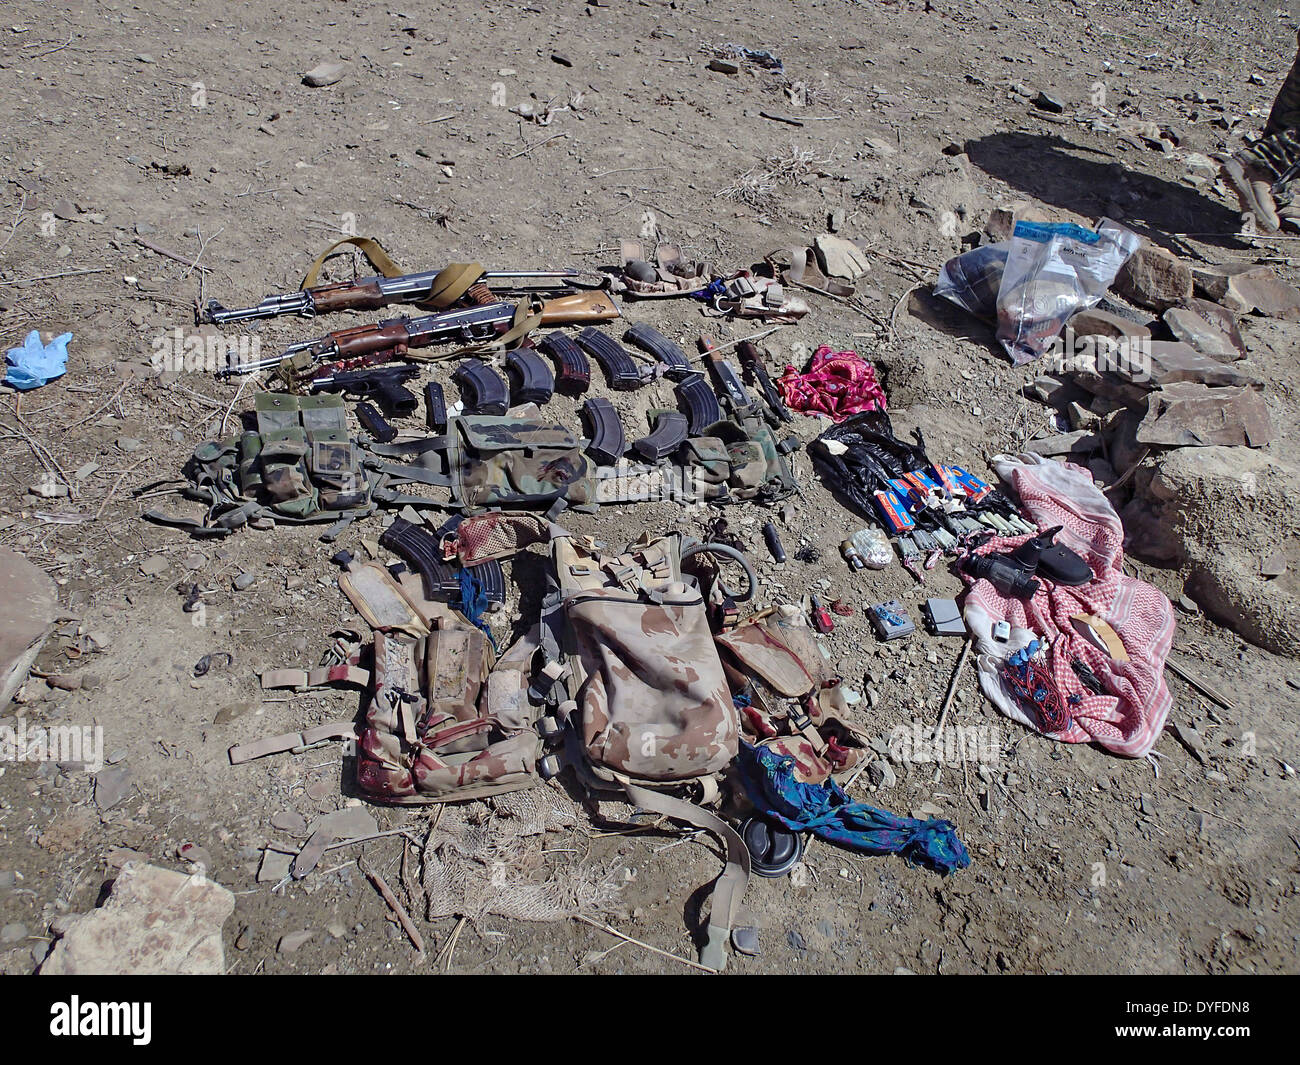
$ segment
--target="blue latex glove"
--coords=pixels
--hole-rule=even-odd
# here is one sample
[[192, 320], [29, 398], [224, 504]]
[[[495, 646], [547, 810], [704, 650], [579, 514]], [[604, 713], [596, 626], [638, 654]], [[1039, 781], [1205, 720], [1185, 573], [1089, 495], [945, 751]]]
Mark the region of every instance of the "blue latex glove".
[[73, 337], [73, 333], [66, 333], [57, 337], [47, 345], [42, 344], [39, 332], [33, 329], [27, 336], [21, 347], [9, 349], [6, 358], [8, 366], [4, 382], [21, 391], [37, 388], [66, 373], [68, 355], [67, 344]]

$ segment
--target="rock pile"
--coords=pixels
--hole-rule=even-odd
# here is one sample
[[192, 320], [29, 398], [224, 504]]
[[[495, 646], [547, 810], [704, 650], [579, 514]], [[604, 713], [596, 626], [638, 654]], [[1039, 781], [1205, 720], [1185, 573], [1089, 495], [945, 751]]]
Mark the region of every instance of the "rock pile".
[[1300, 292], [1265, 267], [1193, 268], [1164, 249], [1147, 246], [1134, 255], [1113, 286], [1128, 303], [1111, 300], [1075, 316], [1067, 326], [1059, 352], [1028, 392], [1061, 411], [1061, 426], [1027, 445], [1031, 451], [1086, 462], [1101, 485], [1131, 494], [1123, 512], [1129, 551], [1142, 559], [1187, 569], [1186, 593], [1211, 615], [1258, 645], [1277, 653], [1300, 654], [1300, 584], [1295, 577], [1300, 511], [1300, 466], [1261, 451], [1276, 435], [1266, 401], [1266, 381], [1252, 368], [1237, 316], [1251, 313], [1300, 322]]

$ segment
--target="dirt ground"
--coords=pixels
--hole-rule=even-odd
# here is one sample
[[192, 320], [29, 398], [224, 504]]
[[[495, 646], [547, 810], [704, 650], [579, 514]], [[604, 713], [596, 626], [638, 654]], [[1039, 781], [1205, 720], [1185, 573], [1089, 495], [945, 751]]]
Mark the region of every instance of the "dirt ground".
[[[1293, 281], [1289, 242], [1245, 245], [1227, 199], [1189, 176], [1188, 153], [1214, 154], [1259, 125], [1296, 49], [1293, 21], [1263, 2], [926, 4], [691, 0], [523, 5], [459, 0], [405, 13], [371, 2], [53, 4], [13, 0], [0, 25], [0, 340], [7, 349], [32, 330], [74, 333], [67, 375], [34, 393], [0, 395], [0, 539], [55, 577], [65, 618], [35, 664], [38, 672], [70, 676], [69, 691], [33, 676], [3, 719], [102, 725], [111, 783], [55, 763], [4, 765], [0, 786], [0, 967], [31, 973], [50, 949], [52, 920], [90, 909], [128, 853], [177, 869], [197, 855], [238, 900], [223, 934], [231, 972], [687, 972], [679, 963], [580, 923], [535, 924], [490, 919], [459, 928], [454, 918], [419, 923], [437, 963], [416, 956], [350, 854], [334, 852], [315, 875], [277, 890], [255, 876], [277, 812], [313, 815], [354, 802], [337, 747], [229, 766], [230, 745], [357, 713], [355, 693], [262, 693], [257, 670], [316, 662], [330, 632], [352, 616], [328, 557], [381, 528], [375, 516], [326, 546], [309, 527], [199, 541], [140, 519], [143, 508], [181, 505], [161, 493], [195, 445], [231, 428], [254, 387], [151, 366], [158, 338], [192, 332], [195, 299], [241, 304], [296, 287], [313, 255], [347, 229], [377, 237], [410, 270], [461, 260], [521, 268], [610, 263], [620, 236], [657, 235], [731, 270], [824, 231], [829, 213], [843, 211], [842, 234], [869, 240], [873, 270], [861, 284], [871, 317], [811, 294], [812, 314], [766, 340], [772, 368], [826, 342], [876, 360], [899, 428], [923, 427], [930, 452], [987, 476], [987, 457], [1019, 448], [1049, 416], [1019, 394], [1035, 368], [1011, 368], [986, 329], [914, 292], [998, 206], [1021, 201], [1091, 223], [1106, 214], [1191, 258], [1217, 263], [1271, 261]], [[1180, 612], [1175, 657], [1234, 703], [1226, 710], [1172, 676], [1174, 722], [1201, 736], [1195, 752], [1165, 733], [1155, 765], [1050, 742], [998, 716], [965, 671], [950, 723], [997, 729], [996, 757], [986, 764], [897, 766], [893, 787], [854, 786], [855, 795], [900, 813], [933, 807], [956, 824], [973, 864], [950, 878], [813, 842], [801, 877], [752, 881], [745, 904], [763, 953], [731, 962], [731, 972], [1296, 972], [1300, 932], [1296, 762], [1300, 662], [1271, 656], [1196, 614]], [[922, 589], [900, 568], [850, 575], [836, 548], [861, 523], [825, 492], [802, 451], [794, 459], [805, 494], [781, 529], [791, 561], [761, 566], [769, 597], [794, 599], [823, 580], [856, 609], [825, 642], [848, 684], [864, 694], [855, 721], [872, 736], [937, 717], [961, 644], [922, 634], [886, 647], [868, 635], [862, 604], [957, 594], [961, 582], [941, 567]], [[694, 958], [684, 915], [690, 898], [718, 872], [712, 845], [663, 834], [608, 834], [568, 841], [625, 883], [612, 925], [664, 951]], [[1243, 330], [1269, 377], [1278, 448], [1296, 431], [1296, 327], [1252, 319]], [[647, 528], [700, 530], [706, 514], [653, 503], [571, 520], [573, 528], [621, 543]], [[692, 344], [702, 327], [727, 340], [752, 328], [703, 321], [697, 304], [677, 301], [624, 308]], [[1177, 132], [1178, 150], [1166, 154], [1090, 128], [1098, 102]], [[792, 181], [749, 205], [721, 193], [776, 160], [802, 160]], [[730, 42], [774, 51], [786, 70], [709, 71], [710, 48]], [[337, 325], [284, 319], [250, 330], [266, 354]], [[737, 505], [724, 515], [761, 560], [763, 508]], [[366, 846], [369, 861], [394, 880], [403, 844], [392, 837]], [[347, 67], [337, 84], [309, 89], [302, 73], [336, 59]], [[381, 828], [422, 825], [428, 812], [374, 809]], [[1138, 565], [1137, 572], [1177, 601], [1183, 576]], [[664, 393], [648, 391], [623, 410], [626, 425]], [[223, 651], [234, 659], [196, 679], [195, 662]], [[1030, 104], [1041, 89], [1064, 103], [1059, 116]], [[198, 625], [178, 588], [204, 590]], [[64, 499], [31, 493], [52, 479], [72, 485]], [[291, 953], [280, 938], [302, 929], [316, 934]], [[544, 126], [511, 110], [557, 108]], [[824, 424], [803, 418], [796, 431], [807, 443]], [[552, 408], [576, 427], [573, 402], [557, 398]]]

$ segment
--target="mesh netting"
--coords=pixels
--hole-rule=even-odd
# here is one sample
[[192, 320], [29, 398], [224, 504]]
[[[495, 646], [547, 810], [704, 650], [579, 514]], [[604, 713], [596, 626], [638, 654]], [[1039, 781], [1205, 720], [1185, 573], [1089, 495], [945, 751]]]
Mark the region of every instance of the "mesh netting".
[[530, 515], [494, 513], [464, 520], [456, 530], [458, 556], [462, 564], [468, 566], [493, 558], [507, 557], [532, 544], [543, 542], [548, 538], [548, 524], [544, 519]]
[[[532, 921], [557, 921], [580, 915], [594, 917], [610, 913], [617, 900], [619, 887], [614, 870], [600, 870], [584, 858], [579, 825], [586, 819], [580, 807], [556, 789], [544, 787], [502, 795], [486, 801], [446, 807], [424, 846], [422, 883], [426, 896], [426, 918], [431, 920], [451, 915], [474, 919], [489, 915]], [[546, 847], [547, 832], [566, 832], [571, 841]]]

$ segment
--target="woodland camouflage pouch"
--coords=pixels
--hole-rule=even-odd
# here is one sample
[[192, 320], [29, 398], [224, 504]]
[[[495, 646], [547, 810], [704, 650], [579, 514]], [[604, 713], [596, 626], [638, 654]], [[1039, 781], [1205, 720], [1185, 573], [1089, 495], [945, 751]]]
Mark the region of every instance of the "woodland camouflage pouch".
[[206, 442], [196, 448], [184, 471], [190, 483], [184, 494], [209, 505], [206, 521], [198, 522], [154, 511], [144, 514], [152, 520], [190, 528], [197, 534], [222, 534], [264, 517], [291, 523], [347, 520], [370, 512], [370, 482], [361, 466], [362, 452], [347, 430], [346, 409], [340, 395], [304, 396], [268, 392], [259, 394], [254, 401], [255, 428], [249, 428], [238, 437]]
[[[383, 457], [409, 457], [415, 460], [408, 464], [374, 460], [369, 464], [384, 474], [384, 487], [376, 492], [376, 498], [386, 502], [439, 505], [471, 511], [487, 508], [541, 505], [554, 508], [589, 505], [595, 493], [591, 466], [583, 453], [581, 440], [565, 427], [530, 418], [469, 416], [450, 419], [446, 436], [371, 447], [375, 455]], [[451, 502], [442, 504], [427, 498], [395, 495], [387, 485], [413, 482], [449, 488]]]

